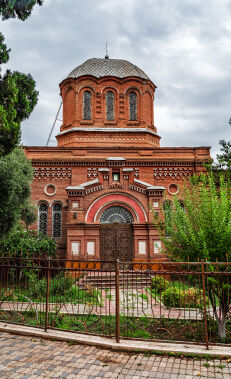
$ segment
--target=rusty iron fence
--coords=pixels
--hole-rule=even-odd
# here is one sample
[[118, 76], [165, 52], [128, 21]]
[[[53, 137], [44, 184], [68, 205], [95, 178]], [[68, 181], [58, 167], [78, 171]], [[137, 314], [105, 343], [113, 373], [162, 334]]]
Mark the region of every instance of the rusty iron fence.
[[57, 259], [2, 257], [0, 261], [0, 321], [25, 325], [48, 329], [58, 329], [81, 333], [113, 337], [119, 342], [121, 338], [135, 338], [145, 340], [184, 342], [209, 345], [216, 344], [226, 344], [231, 345], [231, 285], [230, 281], [231, 269], [231, 264], [227, 262], [223, 263], [217, 262], [213, 263], [201, 261], [196, 263], [174, 262], [122, 262], [118, 260], [114, 261], [84, 261]]

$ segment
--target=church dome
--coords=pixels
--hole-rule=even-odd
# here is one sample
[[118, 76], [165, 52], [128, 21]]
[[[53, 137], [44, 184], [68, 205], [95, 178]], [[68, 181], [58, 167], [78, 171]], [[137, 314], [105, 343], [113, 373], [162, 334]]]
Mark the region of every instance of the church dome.
[[68, 76], [70, 78], [77, 78], [86, 75], [90, 75], [99, 78], [107, 76], [113, 76], [119, 78], [133, 77], [137, 77], [148, 80], [149, 78], [142, 70], [135, 65], [125, 60], [113, 59], [106, 58], [102, 59], [103, 58], [93, 58], [89, 59], [82, 64], [78, 66], [74, 69], [71, 72]]

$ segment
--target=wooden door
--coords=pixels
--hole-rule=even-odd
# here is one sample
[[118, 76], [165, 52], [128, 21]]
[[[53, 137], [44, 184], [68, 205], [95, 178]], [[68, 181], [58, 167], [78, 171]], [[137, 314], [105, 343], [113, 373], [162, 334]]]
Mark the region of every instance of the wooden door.
[[113, 224], [101, 224], [100, 229], [100, 260], [112, 260], [119, 259], [125, 261], [132, 261], [133, 257], [133, 232], [131, 224], [124, 224], [115, 223]]

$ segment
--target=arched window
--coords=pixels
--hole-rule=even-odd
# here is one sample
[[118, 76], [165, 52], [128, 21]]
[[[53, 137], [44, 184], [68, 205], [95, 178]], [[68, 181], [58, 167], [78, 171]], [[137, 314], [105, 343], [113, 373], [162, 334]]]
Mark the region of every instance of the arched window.
[[86, 120], [91, 120], [91, 92], [89, 91], [84, 91], [83, 100], [83, 119]]
[[45, 204], [43, 203], [39, 205], [38, 223], [38, 227], [39, 231], [46, 235], [47, 235], [47, 222], [48, 210], [48, 206]]
[[62, 235], [62, 208], [61, 204], [57, 203], [56, 202], [53, 206], [52, 213], [52, 236], [55, 238], [60, 238]]
[[73, 123], [75, 116], [75, 93], [73, 89], [71, 88], [69, 88], [65, 95], [63, 104], [63, 108], [64, 124], [66, 126], [70, 125]]
[[132, 121], [136, 121], [137, 119], [137, 95], [134, 91], [129, 93], [129, 119]]
[[114, 119], [114, 93], [112, 91], [108, 91], [106, 95], [106, 112], [107, 120], [109, 121], [113, 121]]
[[103, 212], [100, 217], [100, 222], [103, 223], [116, 223], [114, 222], [123, 223], [130, 223], [134, 221], [133, 217], [130, 211], [125, 208], [121, 206], [112, 206], [103, 211]]

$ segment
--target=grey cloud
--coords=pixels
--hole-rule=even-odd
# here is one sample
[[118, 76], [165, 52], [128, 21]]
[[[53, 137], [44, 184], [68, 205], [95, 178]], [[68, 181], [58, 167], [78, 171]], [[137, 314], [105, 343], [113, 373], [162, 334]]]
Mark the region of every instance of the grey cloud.
[[[24, 22], [9, 20], [1, 23], [1, 30], [5, 36], [7, 44], [12, 49], [9, 67], [13, 69], [31, 73], [36, 81], [40, 92], [40, 100], [30, 119], [23, 123], [23, 143], [29, 145], [44, 145], [48, 135], [60, 102], [58, 85], [69, 73], [72, 69], [90, 57], [103, 57], [105, 53], [105, 41], [109, 42], [109, 53], [111, 57], [126, 59], [134, 63], [144, 70], [158, 87], [156, 92], [155, 107], [155, 118], [159, 133], [163, 137], [160, 144], [170, 146], [185, 146], [212, 145], [213, 156], [219, 150], [218, 141], [222, 138], [230, 139], [230, 128], [227, 123], [231, 113], [230, 76], [231, 38], [230, 18], [231, 8], [229, 0], [209, 0], [205, 2], [186, 0], [158, 0], [84, 0], [45, 0], [44, 7], [37, 7], [30, 18]], [[58, 123], [54, 135], [58, 132]]]

